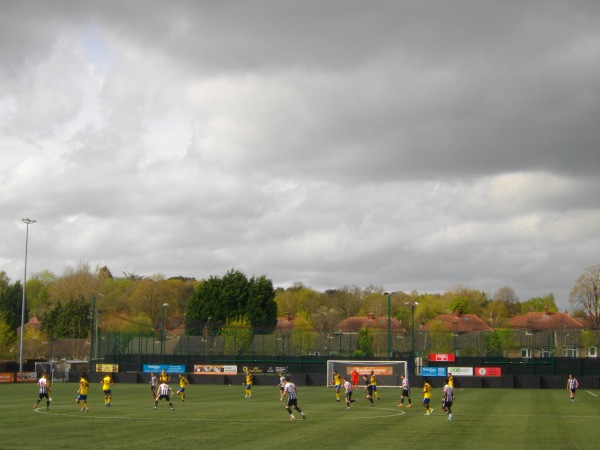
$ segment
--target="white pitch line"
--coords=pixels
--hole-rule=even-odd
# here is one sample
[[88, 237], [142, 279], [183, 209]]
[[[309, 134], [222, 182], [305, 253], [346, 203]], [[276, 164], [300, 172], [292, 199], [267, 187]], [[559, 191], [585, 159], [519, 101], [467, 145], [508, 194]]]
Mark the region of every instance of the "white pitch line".
[[595, 397], [597, 397], [599, 396], [587, 390], [585, 392]]
[[[252, 419], [246, 419], [242, 420], [221, 418], [189, 418], [175, 417], [175, 411], [171, 411], [165, 414], [171, 417], [159, 416], [162, 413], [154, 411], [145, 417], [121, 416], [116, 417], [112, 416], [101, 416], [95, 415], [90, 412], [82, 412], [73, 410], [66, 413], [53, 413], [52, 408], [49, 412], [40, 408], [34, 410], [35, 413], [42, 414], [46, 414], [55, 416], [72, 417], [80, 418], [86, 420], [109, 420], [132, 421], [153, 421], [157, 420], [165, 421], [188, 422], [218, 422], [241, 423], [247, 423], [278, 422], [282, 419], [276, 418]], [[375, 415], [373, 414], [364, 415], [363, 411], [356, 411], [356, 409], [349, 411], [344, 410], [340, 412], [342, 416], [342, 420], [368, 420], [381, 419], [406, 415], [408, 414], [404, 411], [399, 411], [389, 408], [382, 408], [378, 407], [369, 410], [375, 412], [392, 411], [392, 413]], [[316, 417], [312, 416], [307, 411], [308, 419], [315, 422], [320, 421], [328, 421], [332, 419], [329, 416], [325, 417], [320, 416]], [[64, 405], [56, 408], [70, 408]], [[166, 407], [161, 409], [167, 411]]]

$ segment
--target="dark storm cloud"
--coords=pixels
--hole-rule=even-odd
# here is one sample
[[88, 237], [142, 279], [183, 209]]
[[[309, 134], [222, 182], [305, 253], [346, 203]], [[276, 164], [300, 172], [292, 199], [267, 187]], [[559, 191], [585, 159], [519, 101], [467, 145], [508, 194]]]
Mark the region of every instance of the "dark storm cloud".
[[116, 2], [4, 2], [0, 7], [0, 209], [5, 212], [1, 226], [8, 238], [0, 247], [0, 268], [14, 278], [21, 274], [21, 217], [34, 216], [39, 221], [32, 230], [32, 270], [57, 272], [81, 260], [108, 266], [112, 271], [204, 277], [237, 267], [251, 274], [267, 274], [277, 285], [299, 281], [319, 289], [353, 285], [377, 285], [389, 290], [440, 291], [462, 283], [488, 292], [510, 284], [523, 299], [554, 292], [563, 306], [574, 280], [587, 266], [598, 263], [600, 136], [596, 113], [600, 108], [600, 3], [588, 1], [459, 2], [260, 1], [254, 2], [138, 1]]

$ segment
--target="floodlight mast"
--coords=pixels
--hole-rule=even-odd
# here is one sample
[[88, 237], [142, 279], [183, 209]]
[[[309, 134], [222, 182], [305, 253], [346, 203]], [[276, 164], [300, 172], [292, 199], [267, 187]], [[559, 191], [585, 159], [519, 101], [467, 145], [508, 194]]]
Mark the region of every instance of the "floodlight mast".
[[25, 256], [24, 269], [23, 290], [22, 294], [21, 317], [20, 344], [19, 351], [19, 371], [22, 372], [23, 370], [23, 352], [24, 330], [24, 326], [25, 322], [24, 319], [25, 313], [26, 291], [27, 266], [28, 248], [28, 229], [30, 224], [36, 223], [37, 221], [29, 218], [25, 218], [20, 220], [26, 224], [26, 235]]

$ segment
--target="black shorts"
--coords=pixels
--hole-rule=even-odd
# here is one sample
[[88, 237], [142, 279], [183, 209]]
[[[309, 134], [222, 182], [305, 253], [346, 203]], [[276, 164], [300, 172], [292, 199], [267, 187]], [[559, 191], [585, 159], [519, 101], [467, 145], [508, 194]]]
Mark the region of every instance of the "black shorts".
[[402, 389], [402, 393], [401, 396], [404, 397], [410, 397], [410, 393], [409, 389]]
[[287, 407], [293, 407], [291, 406], [297, 407], [297, 399], [288, 399], [287, 403]]
[[162, 399], [166, 399], [169, 403], [171, 400], [169, 395], [160, 395], [157, 399], [157, 401]]
[[40, 393], [39, 396], [39, 400], [43, 400], [41, 399], [45, 397], [48, 399], [49, 399], [49, 394], [47, 393]]
[[453, 407], [452, 406], [453, 402], [451, 401], [445, 401], [445, 399], [442, 403], [442, 407], [447, 408]]

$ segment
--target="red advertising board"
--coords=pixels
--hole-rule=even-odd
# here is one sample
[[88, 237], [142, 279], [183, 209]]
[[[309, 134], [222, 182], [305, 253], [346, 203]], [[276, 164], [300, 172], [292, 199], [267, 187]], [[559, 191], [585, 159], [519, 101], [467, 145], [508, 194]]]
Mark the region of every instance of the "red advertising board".
[[10, 383], [14, 382], [14, 377], [15, 379], [14, 373], [0, 373], [0, 383]]
[[453, 354], [429, 354], [429, 361], [442, 362], [454, 362], [455, 360], [455, 355]]
[[501, 368], [499, 367], [475, 367], [474, 374], [476, 376], [491, 376], [489, 377], [496, 376], [501, 376]]

